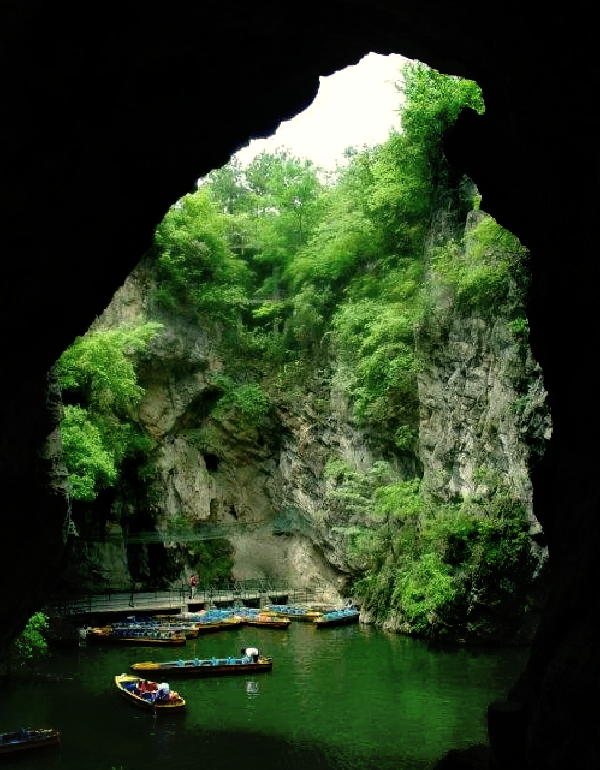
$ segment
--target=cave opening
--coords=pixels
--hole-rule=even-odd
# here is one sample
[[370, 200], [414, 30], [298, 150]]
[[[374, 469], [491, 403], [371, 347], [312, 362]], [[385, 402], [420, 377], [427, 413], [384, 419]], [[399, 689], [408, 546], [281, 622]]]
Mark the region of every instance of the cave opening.
[[[594, 487], [596, 456], [593, 408], [581, 416], [594, 369], [590, 349], [597, 323], [593, 280], [571, 285], [564, 254], [583, 276], [596, 247], [593, 227], [573, 227], [572, 222], [594, 222], [597, 194], [588, 148], [594, 146], [596, 127], [589, 97], [596, 81], [593, 32], [587, 7], [520, 9], [507, 4], [490, 16], [466, 3], [411, 6], [385, 3], [374, 8], [320, 7], [318, 26], [303, 8], [292, 24], [280, 13], [265, 24], [263, 13], [226, 5], [222, 21], [216, 6], [198, 22], [211, 31], [198, 52], [193, 3], [183, 25], [167, 13], [142, 15], [125, 12], [116, 20], [108, 7], [87, 29], [61, 10], [34, 8], [23, 14], [16, 3], [8, 16], [6, 57], [10, 57], [11, 86], [6, 96], [8, 139], [3, 204], [5, 251], [20, 257], [7, 260], [7, 286], [23, 287], [36, 302], [24, 303], [21, 291], [7, 292], [3, 305], [8, 333], [4, 347], [7, 396], [3, 401], [3, 489], [27, 515], [8, 517], [5, 542], [23, 544], [5, 559], [2, 638], [11, 639], [43, 599], [43, 588], [60, 567], [64, 505], [38, 482], [39, 449], [50, 430], [45, 398], [45, 372], [57, 355], [106, 303], [112, 283], [123, 277], [146, 246], [147, 235], [170, 201], [194, 184], [188, 157], [202, 171], [219, 166], [240, 137], [265, 129], [276, 113], [287, 114], [310, 97], [316, 65], [328, 72], [372, 47], [407, 51], [444, 70], [474, 76], [485, 87], [490, 109], [484, 121], [463, 119], [456, 138], [457, 164], [482, 186], [484, 206], [531, 247], [538, 280], [531, 297], [533, 354], [542, 364], [553, 399], [554, 445], [534, 471], [536, 505], [554, 554], [552, 601], [541, 629], [524, 695], [530, 714], [530, 759], [537, 768], [552, 760], [564, 766], [593, 766], [588, 713], [579, 704], [595, 662], [585, 647], [594, 638], [588, 623], [596, 602], [594, 590], [597, 497]], [[54, 193], [32, 218], [26, 201], [41, 170], [51, 172]], [[439, 491], [461, 479], [438, 457]], [[183, 119], [174, 121], [172, 111], [154, 108], [157, 83]], [[67, 238], [51, 238], [69, 200], [69, 230]], [[236, 99], [220, 99], [217, 81], [240, 83]], [[566, 328], [571, 330], [567, 367], [556, 351]], [[528, 416], [527, 393], [516, 393], [515, 409]], [[198, 454], [207, 451], [207, 431], [193, 435]], [[567, 65], [551, 68], [557, 40]], [[155, 468], [140, 470], [151, 495]], [[202, 79], [207, 98], [188, 99]], [[139, 194], [120, 196], [114, 211], [115, 190], [134, 190]], [[66, 292], [66, 275], [75, 279], [76, 291]], [[155, 46], [164, 36], [180, 45]], [[253, 37], [253, 57], [247, 56], [248, 33]], [[569, 719], [563, 717], [562, 703], [571, 703]], [[61, 105], [49, 122], [48, 105]], [[198, 64], [212, 77], [198, 79]], [[488, 432], [503, 435], [506, 422]], [[289, 452], [284, 465], [294, 467]]]
[[[121, 455], [127, 455], [125, 484], [136, 491], [125, 503], [146, 516], [185, 521], [184, 507], [201, 523], [198, 487], [179, 480], [194, 475], [198, 452], [209, 472], [236, 477], [240, 468], [270, 462], [269, 482], [284, 487], [283, 501], [261, 491], [255, 504], [257, 518], [306, 496], [309, 509], [319, 510], [329, 532], [342, 533], [343, 547], [328, 535], [315, 551], [331, 556], [332, 576], [342, 563], [342, 584], [330, 577], [333, 595], [357, 594], [366, 606], [379, 607], [372, 619], [394, 629], [413, 627], [413, 632], [463, 638], [468, 613], [470, 629], [488, 627], [494, 577], [510, 563], [499, 558], [486, 573], [488, 598], [474, 577], [501, 540], [526, 583], [533, 559], [541, 563], [547, 556], [531, 506], [528, 445], [507, 448], [497, 422], [510, 414], [540, 452], [551, 428], [540, 371], [531, 369], [526, 311], [526, 249], [483, 210], [477, 184], [447, 162], [444, 140], [462, 110], [484, 113], [481, 91], [474, 82], [443, 75], [415, 61], [405, 60], [393, 79], [386, 56], [374, 57], [378, 67], [385, 62], [396, 100], [396, 125], [383, 125], [386, 136], [340, 150], [329, 170], [281, 145], [286, 134], [241, 150], [224, 166], [199, 179], [196, 190], [174, 203], [157, 229], [154, 244], [92, 332], [63, 355], [59, 367], [65, 390], [67, 463], [85, 449], [75, 438], [87, 432], [105, 465], [71, 480], [82, 499], [118, 478]], [[474, 413], [465, 382], [474, 358], [495, 369], [509, 399], [506, 415]], [[418, 591], [402, 585], [399, 571], [382, 577], [381, 562], [397, 559], [405, 537], [417, 542], [412, 568]], [[130, 369], [107, 394], [80, 361], [111, 358]], [[126, 328], [115, 324], [132, 298], [155, 313]], [[206, 515], [212, 522], [218, 509], [237, 517], [238, 502], [221, 505], [230, 488], [211, 495]], [[424, 566], [430, 544], [406, 515], [409, 510], [439, 539], [434, 562]], [[435, 408], [426, 393], [434, 368], [447, 369]], [[450, 422], [457, 437], [439, 458], [442, 421]], [[389, 543], [370, 541], [381, 514], [388, 520]], [[139, 420], [127, 438], [126, 398], [139, 409]], [[368, 591], [355, 574], [358, 563], [372, 564]], [[149, 395], [143, 402], [132, 366], [136, 355], [143, 364], [138, 371]], [[320, 437], [332, 415], [338, 426], [333, 442], [323, 443]], [[106, 444], [119, 421], [124, 444], [113, 449]], [[539, 534], [530, 554], [519, 535], [533, 529]], [[444, 616], [456, 591], [464, 605], [453, 617]], [[471, 441], [477, 444], [465, 467], [460, 447]], [[519, 455], [519, 484], [505, 452]], [[449, 350], [471, 343], [468, 362]], [[510, 377], [502, 369], [507, 349], [514, 360]], [[305, 492], [316, 479], [320, 493], [315, 501]], [[451, 588], [435, 596], [434, 585], [441, 578]], [[315, 457], [293, 465], [301, 451]], [[447, 405], [453, 400], [461, 404], [454, 415]], [[160, 435], [169, 436], [169, 452], [161, 444]], [[392, 593], [402, 609], [391, 610]], [[357, 504], [361, 517], [350, 526]], [[435, 294], [443, 285], [444, 302]], [[502, 637], [501, 622], [493, 632]]]
[[[509, 479], [506, 448], [495, 429], [498, 414], [464, 414], [474, 405], [465, 385], [475, 357], [513, 396], [503, 418], [535, 413], [537, 423], [546, 419], [543, 396], [532, 407], [531, 390], [542, 392], [537, 371], [530, 372], [524, 286], [514, 289], [515, 279], [526, 273], [526, 249], [483, 210], [476, 184], [448, 164], [442, 139], [462, 108], [484, 112], [478, 84], [445, 76], [417, 62], [406, 62], [395, 88], [404, 122], [383, 140], [344, 149], [334, 169], [327, 170], [283, 147], [264, 148], [243, 162], [243, 151], [199, 181], [196, 190], [173, 204], [156, 230], [154, 245], [91, 331], [63, 354], [57, 369], [66, 392], [63, 440], [75, 499], [90, 501], [119, 478], [120, 497], [112, 501], [130, 528], [144, 519], [149, 533], [161, 527], [168, 543], [129, 543], [127, 551], [132, 607], [136, 591], [180, 589], [192, 571], [199, 584], [227, 589], [236, 576], [304, 587], [306, 601], [319, 583], [330, 606], [350, 600], [362, 609], [362, 618], [387, 630], [454, 643], [480, 641], [504, 643], [531, 626], [516, 620], [525, 600], [530, 608], [532, 574], [544, 560], [524, 537], [533, 519], [526, 483], [519, 489]], [[237, 522], [263, 521], [291, 502], [301, 510], [288, 526], [245, 538], [234, 528], [231, 541], [208, 533], [203, 524], [220, 525], [220, 510]], [[436, 453], [441, 423], [451, 423], [458, 436], [440, 466]], [[490, 424], [465, 473], [462, 446], [481, 436], [481, 423]], [[138, 307], [153, 309], [124, 325], [122, 305], [134, 295]], [[199, 455], [210, 475], [221, 470], [218, 486], [204, 490], [197, 472]], [[249, 489], [236, 489], [241, 468], [251, 467], [250, 506], [242, 502]], [[101, 463], [86, 466], [75, 460], [93, 444]], [[521, 472], [527, 472], [528, 451], [519, 443], [507, 450], [523, 460]], [[443, 397], [426, 379], [445, 369]], [[278, 553], [285, 541], [287, 551], [303, 551], [299, 565]], [[502, 373], [506, 348], [514, 358], [511, 378]], [[463, 359], [455, 351], [470, 340], [472, 348]], [[430, 447], [419, 446], [419, 436], [429, 433]], [[439, 304], [434, 283], [447, 294]], [[419, 407], [428, 402], [427, 421]]]
[[219, 465], [219, 456], [212, 454], [205, 454], [204, 457], [205, 466], [209, 472], [217, 472]]

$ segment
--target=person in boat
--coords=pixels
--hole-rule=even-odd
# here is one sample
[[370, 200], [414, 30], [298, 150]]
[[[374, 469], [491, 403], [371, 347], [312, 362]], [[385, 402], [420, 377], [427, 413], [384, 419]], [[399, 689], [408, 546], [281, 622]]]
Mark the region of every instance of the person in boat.
[[254, 647], [247, 648], [242, 648], [241, 653], [243, 657], [248, 659], [247, 662], [253, 661], [251, 662], [257, 663], [259, 659], [260, 654], [258, 649]]
[[163, 701], [170, 701], [170, 688], [168, 683], [164, 682], [158, 685], [157, 692], [157, 699]]

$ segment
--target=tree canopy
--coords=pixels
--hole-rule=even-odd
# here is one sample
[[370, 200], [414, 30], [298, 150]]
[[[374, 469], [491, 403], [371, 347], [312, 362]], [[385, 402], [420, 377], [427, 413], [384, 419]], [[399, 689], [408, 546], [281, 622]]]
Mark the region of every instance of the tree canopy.
[[142, 351], [160, 328], [160, 323], [150, 322], [139, 326], [93, 331], [76, 340], [62, 355], [57, 364], [57, 374], [65, 403], [61, 427], [63, 460], [67, 468], [71, 493], [75, 500], [94, 500], [100, 489], [114, 485], [118, 477], [118, 469], [125, 457], [148, 447], [149, 441], [133, 424], [130, 411], [140, 402], [144, 392], [137, 382], [134, 356]]

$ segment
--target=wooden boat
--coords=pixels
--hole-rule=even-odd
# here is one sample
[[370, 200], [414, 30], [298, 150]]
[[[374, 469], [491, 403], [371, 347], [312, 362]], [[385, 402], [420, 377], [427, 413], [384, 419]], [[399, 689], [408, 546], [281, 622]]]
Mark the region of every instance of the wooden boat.
[[180, 624], [176, 627], [181, 630], [185, 635], [186, 639], [197, 639], [200, 634], [218, 631], [220, 627], [219, 623], [190, 622], [189, 623]]
[[244, 662], [244, 658], [206, 659], [180, 660], [161, 663], [149, 662], [136, 663], [131, 666], [132, 671], [139, 675], [162, 676], [190, 676], [203, 677], [233, 675], [253, 674], [261, 672], [271, 671], [273, 663], [272, 658], [259, 656], [258, 661]]
[[359, 621], [359, 612], [355, 610], [336, 610], [324, 614], [319, 618], [316, 619], [312, 622], [319, 628], [329, 627], [356, 623]]
[[[196, 639], [198, 635], [219, 631], [221, 627], [222, 618], [220, 614], [212, 615], [207, 614], [205, 610], [197, 612], [190, 612], [180, 613], [170, 618], [170, 622], [174, 625], [188, 629], [192, 629]], [[186, 636], [190, 637], [186, 630]]]
[[198, 630], [198, 635], [207, 633], [216, 632], [220, 630], [222, 621], [203, 621], [195, 624]]
[[40, 729], [34, 730], [22, 729], [18, 731], [10, 733], [0, 733], [0, 755], [21, 751], [25, 751], [33, 749], [55, 746], [60, 743], [60, 733], [53, 729]]
[[276, 629], [283, 629], [288, 628], [291, 622], [288, 618], [280, 617], [274, 614], [268, 614], [260, 614], [256, 616], [250, 615], [245, 619], [245, 623], [249, 626], [254, 627], [260, 627]]
[[223, 619], [220, 623], [221, 628], [225, 629], [228, 628], [238, 628], [246, 623], [246, 620], [242, 617], [236, 616], [228, 617]]
[[176, 630], [165, 628], [150, 629], [150, 628], [137, 630], [133, 629], [104, 627], [106, 628], [87, 628], [86, 642], [98, 643], [123, 644], [146, 646], [182, 646], [186, 644], [186, 636], [180, 628]]
[[[162, 699], [159, 695], [159, 685], [155, 682], [148, 682], [137, 676], [122, 674], [115, 677], [115, 683], [119, 692], [129, 702], [143, 709], [156, 714], [161, 713], [176, 713], [185, 710], [185, 701], [176, 691], [170, 691], [168, 700]], [[143, 683], [148, 689], [141, 691], [139, 685]]]
[[295, 605], [271, 605], [270, 610], [276, 613], [277, 616], [286, 618], [291, 621], [300, 622], [312, 622], [323, 615], [323, 611], [318, 611]]
[[187, 640], [194, 639], [198, 639], [198, 629], [195, 625], [192, 624], [188, 625], [182, 626], [182, 630]]
[[297, 622], [306, 622], [311, 623], [315, 620], [322, 617], [323, 613], [316, 611], [307, 611], [303, 613], [296, 613], [285, 615], [290, 621]]

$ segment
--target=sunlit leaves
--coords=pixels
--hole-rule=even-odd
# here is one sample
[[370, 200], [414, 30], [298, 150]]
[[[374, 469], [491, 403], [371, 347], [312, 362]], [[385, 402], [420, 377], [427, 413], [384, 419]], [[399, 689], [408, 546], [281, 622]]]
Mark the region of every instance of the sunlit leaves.
[[486, 313], [494, 312], [502, 302], [506, 301], [509, 293], [511, 278], [517, 271], [522, 270], [527, 258], [527, 252], [515, 236], [503, 228], [491, 217], [482, 215], [482, 220], [459, 241], [451, 241], [442, 247], [432, 250], [431, 265], [434, 275], [454, 290], [456, 304], [464, 310], [472, 310], [476, 308], [480, 311]]
[[68, 470], [68, 476], [71, 493], [75, 499], [91, 501], [97, 496], [98, 488], [111, 485], [116, 481], [117, 473], [114, 455], [106, 445], [98, 428], [90, 419], [86, 410], [75, 405], [66, 405], [64, 409], [64, 416], [61, 423], [62, 451], [63, 460]]
[[138, 326], [91, 332], [75, 341], [63, 354], [57, 363], [57, 375], [66, 400], [79, 403], [66, 403], [61, 423], [62, 455], [68, 474], [71, 495], [77, 500], [94, 501], [100, 489], [114, 485], [118, 476], [118, 467], [126, 456], [149, 448], [149, 440], [131, 423], [131, 411], [141, 399], [144, 391], [138, 384], [133, 355], [141, 353], [161, 327], [156, 323], [146, 323]]
[[17, 670], [26, 666], [33, 666], [47, 656], [47, 643], [42, 631], [48, 628], [48, 617], [42, 612], [36, 612], [28, 621], [23, 631], [11, 643], [8, 648], [4, 663], [8, 671]]
[[431, 148], [438, 143], [443, 132], [455, 122], [461, 110], [466, 107], [473, 109], [480, 114], [485, 110], [481, 90], [475, 82], [461, 78], [442, 74], [418, 62], [408, 62], [403, 69], [404, 86], [399, 88], [405, 93], [406, 104], [401, 114], [401, 120], [403, 131], [410, 140]]
[[57, 364], [57, 372], [62, 390], [79, 392], [86, 402], [96, 409], [103, 410], [111, 409], [118, 412], [125, 412], [134, 404], [139, 402], [143, 393], [137, 382], [132, 354], [144, 349], [148, 342], [161, 327], [159, 323], [152, 322], [134, 327], [125, 327], [89, 333], [83, 337], [79, 337], [61, 356]]
[[155, 296], [162, 305], [173, 308], [208, 315], [214, 320], [235, 322], [241, 307], [245, 306], [247, 299], [248, 268], [244, 262], [236, 258], [229, 248], [227, 240], [228, 221], [226, 215], [219, 212], [207, 189], [201, 188], [195, 193], [186, 196], [170, 208], [156, 231], [155, 240], [157, 251], [157, 278], [160, 286]]

